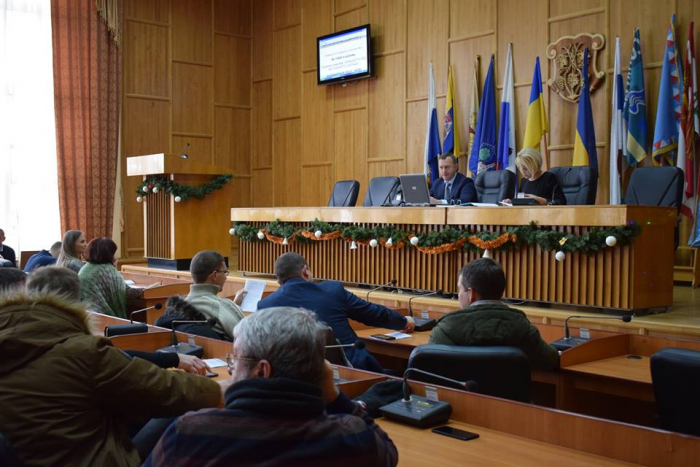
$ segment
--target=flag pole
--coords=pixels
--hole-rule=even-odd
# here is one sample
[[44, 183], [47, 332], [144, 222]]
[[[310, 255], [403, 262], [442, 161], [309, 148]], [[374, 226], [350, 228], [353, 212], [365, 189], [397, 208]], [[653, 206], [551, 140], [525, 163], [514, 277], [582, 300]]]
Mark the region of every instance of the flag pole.
[[547, 138], [547, 134], [546, 131], [543, 135], [544, 141], [544, 161], [546, 166], [546, 170], [549, 170], [550, 166], [549, 153]]

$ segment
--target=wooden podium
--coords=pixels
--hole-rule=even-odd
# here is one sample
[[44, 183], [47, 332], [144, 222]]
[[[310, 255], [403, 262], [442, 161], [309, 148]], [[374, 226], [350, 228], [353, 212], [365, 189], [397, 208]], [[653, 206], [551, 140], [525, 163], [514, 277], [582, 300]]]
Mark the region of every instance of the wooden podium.
[[[229, 234], [232, 186], [229, 182], [221, 190], [214, 190], [203, 199], [190, 198], [180, 202], [175, 202], [174, 197], [163, 192], [146, 196], [143, 202], [145, 255], [148, 259], [149, 267], [179, 270], [189, 269], [190, 261], [195, 254], [202, 250], [215, 250], [227, 259], [230, 251], [231, 238]], [[160, 153], [156, 154], [127, 157], [127, 175], [147, 177], [162, 176], [167, 179], [184, 185], [199, 186], [212, 180], [217, 176], [230, 172], [230, 170], [181, 158], [177, 155]]]

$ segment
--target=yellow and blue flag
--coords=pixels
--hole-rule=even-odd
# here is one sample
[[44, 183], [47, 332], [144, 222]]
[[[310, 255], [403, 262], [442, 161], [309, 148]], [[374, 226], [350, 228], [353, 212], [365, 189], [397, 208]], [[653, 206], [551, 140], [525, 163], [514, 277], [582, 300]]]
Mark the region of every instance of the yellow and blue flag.
[[478, 175], [479, 173], [496, 168], [496, 153], [497, 141], [496, 118], [495, 87], [493, 67], [494, 67], [494, 58], [492, 55], [483, 91], [478, 118], [475, 137], [470, 156], [469, 164], [469, 168], [472, 174]]
[[452, 152], [455, 157], [460, 157], [460, 150], [458, 134], [458, 129], [456, 117], [456, 110], [454, 100], [453, 70], [453, 66], [449, 66], [448, 86], [446, 100], [445, 110], [444, 131], [445, 135], [443, 143], [443, 152], [446, 154]]
[[545, 109], [540, 66], [539, 57], [537, 57], [533, 75], [526, 123], [525, 128], [525, 133], [522, 146], [532, 148], [539, 150], [542, 136], [548, 132], [548, 123]]
[[638, 28], [635, 31], [627, 80], [627, 85], [623, 115], [627, 128], [625, 155], [629, 165], [633, 166], [642, 161], [647, 156], [647, 120], [643, 63], [640, 39], [640, 32]]
[[577, 123], [573, 159], [573, 166], [589, 166], [598, 170], [598, 165], [595, 134], [590, 96], [588, 73], [588, 63], [589, 51], [586, 47], [584, 54], [582, 73], [582, 84], [581, 93], [578, 105]]

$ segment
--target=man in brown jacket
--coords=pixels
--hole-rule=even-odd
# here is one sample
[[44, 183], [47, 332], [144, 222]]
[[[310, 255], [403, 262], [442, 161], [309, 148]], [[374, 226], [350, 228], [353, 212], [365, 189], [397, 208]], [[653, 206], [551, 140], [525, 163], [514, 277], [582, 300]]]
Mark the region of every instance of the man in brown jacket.
[[202, 408], [218, 406], [222, 397], [221, 386], [206, 378], [182, 372], [167, 371], [139, 358], [131, 359], [112, 345], [109, 339], [92, 335], [88, 315], [79, 303], [79, 280], [76, 273], [64, 268], [46, 267], [35, 272], [28, 286], [28, 295], [5, 299], [0, 305], [0, 430], [13, 446], [25, 466], [54, 465], [137, 466], [140, 462], [139, 456], [127, 434], [127, 423], [157, 417], [171, 417]]

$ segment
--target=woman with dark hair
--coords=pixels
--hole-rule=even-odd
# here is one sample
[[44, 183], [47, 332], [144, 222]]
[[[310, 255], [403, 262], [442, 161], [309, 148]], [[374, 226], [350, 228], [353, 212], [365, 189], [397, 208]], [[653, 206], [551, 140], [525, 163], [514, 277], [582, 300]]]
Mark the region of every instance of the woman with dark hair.
[[56, 266], [66, 267], [78, 273], [84, 264], [80, 257], [86, 252], [87, 243], [83, 232], [78, 230], [69, 230], [64, 235], [59, 255], [56, 262]]
[[106, 237], [101, 237], [92, 240], [87, 246], [87, 263], [79, 272], [81, 291], [80, 296], [82, 301], [88, 302], [88, 310], [127, 319], [126, 304], [126, 298], [138, 298], [142, 296], [144, 289], [129, 287], [115, 267], [117, 246], [112, 240]]

